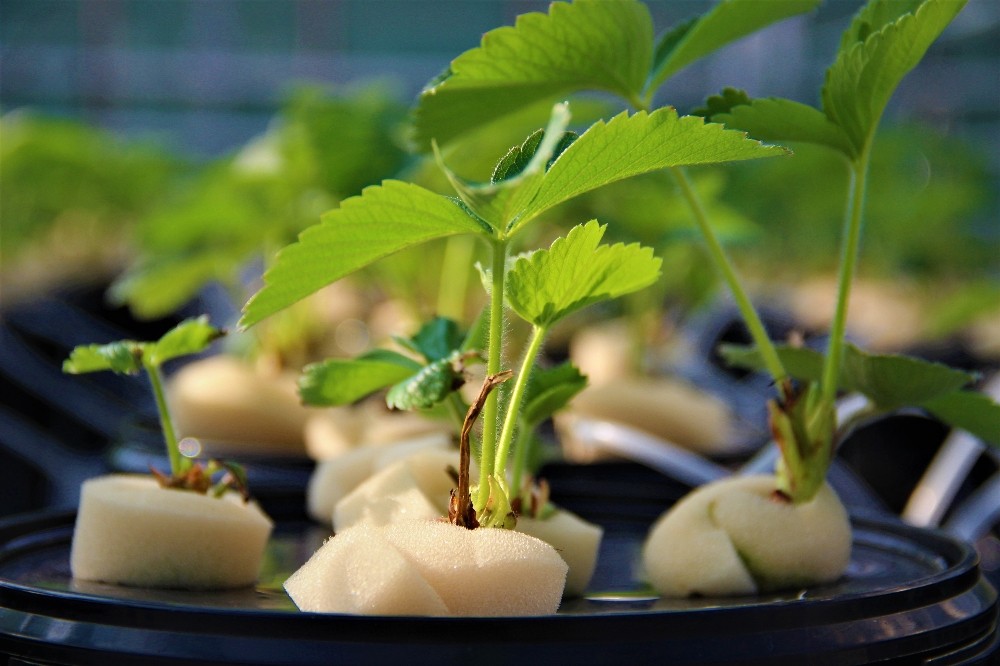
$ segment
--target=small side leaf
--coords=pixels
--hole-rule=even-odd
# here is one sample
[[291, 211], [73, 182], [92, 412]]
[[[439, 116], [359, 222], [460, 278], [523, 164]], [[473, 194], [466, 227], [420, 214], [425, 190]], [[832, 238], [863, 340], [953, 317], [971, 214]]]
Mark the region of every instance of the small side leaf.
[[344, 200], [340, 207], [325, 214], [321, 223], [308, 228], [299, 236], [299, 240], [279, 252], [274, 264], [264, 275], [265, 286], [246, 304], [240, 326], [247, 328], [331, 283], [397, 251], [434, 239], [465, 233], [484, 235], [490, 233], [451, 200], [415, 185], [389, 180], [380, 185], [366, 188], [361, 195]]
[[350, 404], [386, 387], [396, 383], [420, 371], [421, 365], [412, 359], [391, 351], [379, 350], [355, 359], [331, 359], [306, 366], [299, 380], [299, 393], [303, 403], [318, 406], [332, 406]]
[[598, 247], [606, 228], [594, 221], [573, 228], [566, 237], [555, 240], [548, 250], [540, 250], [517, 260], [509, 272], [506, 282], [506, 294], [509, 304], [521, 317], [537, 326], [546, 327], [574, 311], [596, 302], [627, 294], [652, 284], [659, 276], [661, 260], [653, 256], [652, 250], [635, 244], [629, 245], [618, 244]]

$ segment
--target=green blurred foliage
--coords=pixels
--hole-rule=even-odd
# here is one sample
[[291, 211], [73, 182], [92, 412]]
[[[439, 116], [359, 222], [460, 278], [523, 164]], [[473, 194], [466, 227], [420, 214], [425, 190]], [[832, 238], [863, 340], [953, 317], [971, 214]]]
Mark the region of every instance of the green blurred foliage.
[[0, 260], [6, 265], [29, 247], [44, 242], [56, 226], [69, 225], [85, 232], [72, 234], [75, 239], [88, 239], [98, 246], [108, 234], [126, 233], [136, 219], [145, 214], [158, 199], [167, 185], [183, 169], [183, 163], [159, 146], [145, 142], [124, 142], [107, 133], [74, 120], [47, 118], [24, 111], [14, 111], [0, 117], [0, 181], [2, 188], [0, 199]]
[[[920, 125], [887, 126], [875, 140], [869, 177], [865, 233], [859, 273], [872, 278], [908, 278], [918, 281], [967, 281], [1000, 271], [996, 222], [989, 217], [997, 210], [998, 201], [986, 155], [969, 144]], [[753, 246], [753, 257], [746, 257], [757, 269], [779, 278], [834, 270], [839, 257], [839, 240], [844, 217], [843, 197], [848, 185], [848, 171], [841, 157], [829, 149], [805, 144], [793, 146], [796, 155], [786, 160], [771, 160], [733, 166], [723, 200], [757, 222], [765, 232], [764, 241]]]
[[301, 230], [319, 221], [322, 213], [338, 205], [341, 200], [400, 171], [407, 158], [401, 134], [407, 110], [383, 87], [373, 86], [344, 94], [334, 94], [316, 87], [301, 88], [289, 98], [266, 133], [250, 142], [236, 154], [210, 163], [159, 200], [154, 211], [140, 220], [137, 231], [137, 263], [112, 287], [113, 298], [128, 304], [139, 317], [160, 316], [184, 304], [209, 282], [218, 281], [233, 289], [236, 302], [244, 299], [239, 287], [249, 262], [263, 257], [265, 264], [276, 251], [293, 240]]

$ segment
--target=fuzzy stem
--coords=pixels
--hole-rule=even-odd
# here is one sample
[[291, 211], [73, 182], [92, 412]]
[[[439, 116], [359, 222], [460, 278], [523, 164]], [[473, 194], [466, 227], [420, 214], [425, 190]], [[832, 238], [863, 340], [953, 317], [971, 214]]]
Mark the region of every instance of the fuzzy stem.
[[[503, 305], [504, 281], [506, 266], [507, 241], [495, 241], [492, 245], [492, 281], [490, 295], [490, 316], [487, 367], [487, 375], [491, 376], [499, 373], [501, 369], [503, 346]], [[498, 394], [492, 391], [487, 398], [482, 413], [483, 422], [481, 442], [480, 471], [480, 483], [475, 505], [476, 511], [481, 511], [489, 498], [490, 487], [486, 481], [493, 472], [495, 464], [498, 418]]]
[[[494, 475], [499, 479], [506, 478], [506, 468], [510, 450], [514, 437], [521, 405], [530, 377], [531, 371], [542, 346], [543, 341], [547, 333], [547, 328], [535, 325], [533, 329], [531, 338], [527, 348], [511, 395], [497, 448], [497, 454], [494, 469]], [[514, 485], [513, 492], [518, 493], [518, 487]], [[517, 476], [520, 476], [519, 470]]]
[[177, 477], [184, 473], [190, 465], [190, 461], [183, 457], [180, 452], [179, 443], [170, 416], [163, 386], [162, 376], [158, 366], [144, 363], [144, 367], [149, 378], [153, 391], [159, 415], [160, 422], [166, 445], [171, 468], [172, 476]]
[[733, 266], [710, 224], [706, 213], [698, 196], [684, 171], [678, 167], [674, 167], [669, 170], [689, 206], [714, 262], [728, 286], [747, 327], [748, 331], [779, 391], [784, 394], [787, 374], [760, 318], [747, 295]]
[[870, 153], [868, 144], [857, 159], [852, 163], [851, 178], [843, 235], [843, 240], [838, 281], [838, 295], [821, 382], [821, 401], [831, 403], [835, 400], [842, 361], [846, 329], [847, 312], [860, 243], [867, 175]]

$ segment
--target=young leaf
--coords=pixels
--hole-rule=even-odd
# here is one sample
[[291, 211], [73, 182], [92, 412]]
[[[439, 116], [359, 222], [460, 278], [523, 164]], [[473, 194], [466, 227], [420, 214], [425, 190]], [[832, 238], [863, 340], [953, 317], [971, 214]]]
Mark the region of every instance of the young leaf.
[[325, 286], [379, 259], [405, 248], [438, 238], [459, 234], [488, 234], [488, 230], [449, 199], [414, 185], [391, 180], [364, 190], [361, 195], [345, 200], [340, 207], [325, 214], [321, 223], [306, 229], [299, 237], [298, 242], [288, 246], [278, 253], [274, 264], [264, 275], [265, 286], [247, 303], [240, 325], [245, 329]]
[[208, 317], [203, 315], [197, 318], [185, 320], [169, 331], [155, 343], [148, 344], [144, 350], [147, 362], [154, 366], [158, 366], [174, 358], [201, 352], [212, 342], [225, 335], [225, 331], [209, 324]]
[[856, 156], [854, 146], [841, 129], [821, 112], [813, 107], [790, 100], [778, 98], [761, 98], [752, 100], [742, 91], [727, 88], [720, 96], [712, 96], [706, 101], [707, 109], [698, 110], [715, 122], [721, 123], [729, 128], [742, 130], [758, 140], [781, 142], [804, 142], [828, 146], [852, 158]]
[[142, 370], [143, 343], [127, 340], [101, 345], [90, 345], [78, 346], [72, 350], [70, 356], [63, 364], [62, 371], [71, 374], [80, 374], [92, 372], [109, 370], [119, 374], [136, 374]]
[[305, 404], [320, 406], [332, 406], [350, 404], [379, 390], [403, 380], [420, 371], [422, 366], [414, 360], [397, 353], [385, 350], [379, 350], [355, 359], [331, 359], [306, 366], [299, 380], [299, 394]]
[[471, 129], [542, 99], [556, 100], [573, 90], [592, 89], [609, 91], [629, 100], [639, 94], [647, 77], [652, 59], [653, 26], [647, 7], [633, 0], [610, 2], [595, 0], [578, 1], [571, 4], [560, 2], [553, 3], [549, 14], [530, 13], [519, 16], [514, 27], [503, 27], [486, 33], [479, 47], [467, 51], [453, 61], [447, 73], [427, 87], [421, 95], [415, 115], [415, 141], [425, 149], [435, 140], [442, 145]]
[[436, 405], [464, 383], [461, 367], [455, 367], [461, 362], [457, 353], [448, 358], [437, 360], [423, 367], [415, 374], [392, 386], [386, 396], [386, 403], [389, 408], [403, 410], [425, 409]]
[[554, 206], [580, 194], [626, 178], [670, 167], [711, 164], [783, 155], [790, 153], [785, 148], [767, 145], [748, 138], [744, 132], [728, 130], [717, 124], [706, 124], [702, 118], [691, 116], [679, 117], [673, 108], [664, 108], [651, 113], [640, 112], [632, 115], [623, 112], [609, 121], [594, 124], [562, 153], [542, 179], [535, 197], [517, 217], [510, 233], [514, 232], [528, 221]]
[[[477, 217], [485, 221], [494, 229], [503, 230], [528, 204], [534, 196], [549, 164], [559, 155], [556, 151], [567, 144], [565, 129], [571, 119], [567, 104], [557, 104], [553, 107], [548, 125], [542, 133], [534, 133], [522, 145], [511, 150], [500, 162], [494, 172], [494, 177], [490, 183], [476, 184], [467, 182], [449, 169], [438, 151], [434, 150], [438, 164], [462, 200]], [[498, 172], [502, 174], [501, 178], [496, 177]]]
[[857, 153], [861, 152], [869, 141], [891, 96], [904, 76], [918, 64], [929, 47], [965, 5], [965, 0], [926, 0], [912, 13], [902, 13], [914, 4], [897, 0], [875, 0], [860, 12], [844, 36], [835, 61], [827, 72], [822, 94], [823, 108], [827, 116], [841, 128], [849, 138]]
[[598, 301], [618, 297], [652, 284], [659, 277], [660, 259], [654, 257], [651, 249], [641, 247], [637, 244], [627, 245], [598, 246], [606, 228], [594, 221], [573, 228], [566, 237], [555, 240], [548, 250], [540, 250], [517, 260], [509, 272], [506, 283], [506, 294], [509, 304], [521, 317], [537, 326], [545, 328], [574, 311]]
[[818, 0], [723, 0], [706, 13], [667, 32], [658, 42], [648, 88], [655, 89], [671, 76], [686, 66], [723, 46], [780, 20], [810, 11], [820, 4]]
[[[513, 178], [529, 168], [533, 159], [541, 146], [546, 130], [539, 129], [527, 138], [521, 145], [512, 147], [496, 166], [491, 177], [491, 183], [496, 183]], [[564, 132], [562, 138], [558, 141], [545, 165], [546, 170], [570, 144], [578, 138], [578, 134], [571, 132]]]
[[531, 374], [524, 399], [521, 417], [528, 429], [532, 429], [556, 412], [566, 406], [573, 397], [587, 386], [587, 377], [580, 373], [579, 369], [570, 362], [565, 362], [554, 367], [546, 369], [535, 367]]

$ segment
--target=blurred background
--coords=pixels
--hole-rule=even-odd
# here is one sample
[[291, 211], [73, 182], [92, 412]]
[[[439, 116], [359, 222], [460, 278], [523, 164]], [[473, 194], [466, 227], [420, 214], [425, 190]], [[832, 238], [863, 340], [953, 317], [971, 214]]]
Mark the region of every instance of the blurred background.
[[[75, 344], [156, 337], [184, 316], [208, 311], [219, 324], [231, 324], [267, 258], [340, 201], [389, 176], [434, 182], [421, 158], [407, 151], [407, 109], [424, 85], [488, 31], [549, 3], [525, 0], [4, 0], [0, 4], [0, 448], [0, 515], [75, 503], [80, 479], [117, 465], [111, 453], [116, 443], [142, 438], [154, 411], [144, 384], [112, 377], [64, 378], [59, 364]], [[875, 348], [923, 352], [976, 369], [996, 369], [1000, 347], [1000, 2], [972, 0], [895, 94], [876, 145], [859, 303], [868, 302], [876, 323], [856, 334]], [[823, 149], [802, 149], [796, 160], [698, 171], [697, 180], [742, 268], [761, 285], [760, 296], [806, 329], [822, 329], [827, 300], [847, 176]], [[768, 28], [684, 70], [671, 80], [656, 101], [688, 112], [729, 84], [743, 87], [753, 96], [781, 96], [816, 104], [825, 69], [859, 0], [826, 0], [818, 11]], [[664, 306], [668, 325], [710, 338], [725, 328], [726, 302], [682, 222], [648, 223], [640, 208], [660, 185], [652, 178], [586, 200], [580, 213], [622, 219], [620, 236], [655, 243], [677, 270], [653, 297]], [[390, 299], [419, 303], [439, 287], [405, 268], [374, 267], [389, 293], [360, 289], [362, 303], [341, 314], [332, 353], [355, 354], [390, 331], [384, 320], [409, 321], [399, 310], [381, 311], [371, 304]], [[318, 350], [309, 317], [272, 325], [253, 343], [276, 355], [283, 366], [298, 367]], [[713, 5], [709, 0], [652, 0], [649, 4], [658, 32]], [[803, 289], [775, 297], [766, 283], [782, 279]], [[619, 203], [622, 194], [638, 204], [630, 217]], [[926, 463], [943, 434], [918, 455]]]

